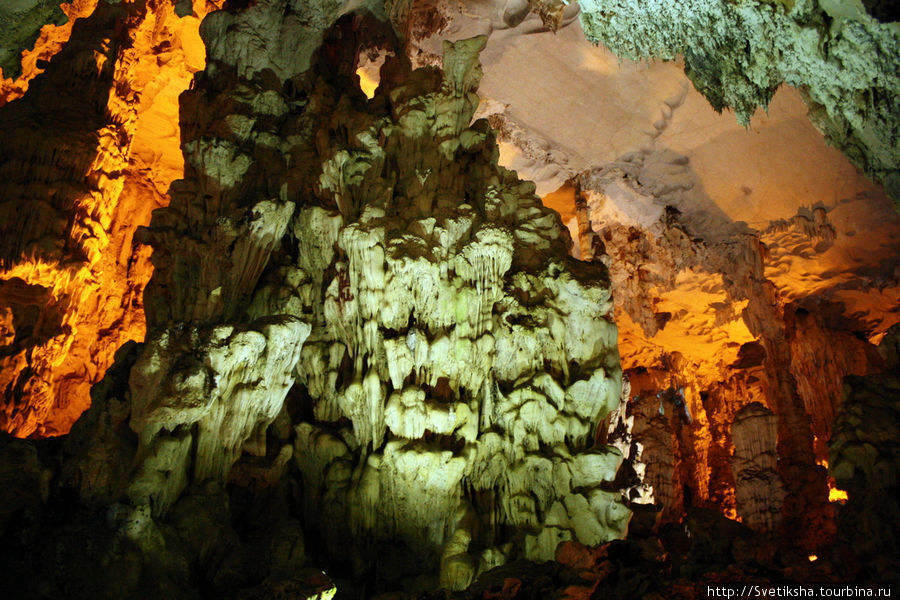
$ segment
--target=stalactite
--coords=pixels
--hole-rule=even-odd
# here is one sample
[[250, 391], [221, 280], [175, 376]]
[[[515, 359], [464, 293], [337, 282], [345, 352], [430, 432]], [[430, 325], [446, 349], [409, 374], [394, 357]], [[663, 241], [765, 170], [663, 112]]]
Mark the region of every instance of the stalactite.
[[[797, 383], [798, 393], [811, 420], [812, 431], [817, 441], [816, 454], [818, 459], [826, 455], [825, 444], [832, 436], [832, 425], [840, 408], [843, 392], [843, 379], [848, 375], [865, 375], [881, 369], [881, 361], [874, 346], [849, 332], [854, 329], [852, 325], [841, 327], [840, 307], [821, 305], [789, 307], [786, 311], [787, 330], [791, 351], [791, 370]], [[829, 327], [828, 321], [836, 318], [839, 322]]]
[[[0, 529], [5, 569], [23, 576], [0, 581], [0, 595], [33, 597], [334, 596], [335, 586], [315, 563], [360, 597], [400, 588], [450, 597], [693, 597], [693, 583], [736, 577], [892, 577], [896, 542], [888, 525], [896, 520], [893, 378], [898, 344], [891, 309], [861, 310], [894, 297], [896, 237], [868, 245], [879, 268], [846, 268], [849, 207], [814, 204], [758, 230], [733, 220], [705, 197], [687, 156], [654, 146], [687, 96], [684, 89], [665, 101], [647, 147], [577, 176], [562, 189], [569, 228], [535, 196], [535, 186], [499, 165], [498, 135], [548, 165], [555, 150], [492, 108], [490, 120], [475, 119], [485, 36], [444, 43], [442, 57], [406, 44], [446, 25], [447, 6], [401, 0], [376, 3], [262, 0], [231, 2], [197, 26], [211, 2], [130, 0], [114, 4], [84, 0], [65, 9], [85, 19], [44, 29], [18, 80], [0, 85], [0, 176], [0, 426], [20, 437], [71, 433], [60, 440], [0, 439]], [[577, 9], [554, 0], [506, 3], [491, 24], [514, 29], [532, 10], [552, 32], [572, 20]], [[360, 89], [359, 62], [376, 56], [369, 88]], [[842, 501], [829, 503], [828, 483], [846, 489]], [[839, 545], [829, 547], [836, 510]]]
[[[895, 200], [895, 208], [900, 206], [900, 174], [897, 166], [900, 153], [900, 109], [889, 97], [900, 88], [900, 78], [889, 57], [896, 56], [900, 43], [891, 25], [870, 17], [861, 3], [826, 3], [801, 1], [779, 4], [777, 11], [762, 5], [749, 6], [715, 0], [694, 0], [672, 4], [658, 0], [643, 2], [624, 0], [611, 9], [599, 0], [584, 0], [581, 21], [589, 40], [605, 43], [621, 57], [638, 58], [650, 56], [671, 58], [683, 53], [686, 73], [715, 109], [733, 108], [739, 121], [746, 124], [758, 106], [766, 107], [778, 86], [785, 82], [802, 89], [811, 120], [831, 144], [841, 149], [855, 165], [883, 184]], [[716, 39], [706, 36], [704, 23], [721, 23]], [[814, 24], [825, 21], [834, 25], [823, 29]], [[659, 27], [664, 22], [678, 23], [678, 27]], [[857, 97], [871, 97], [870, 102], [854, 102]], [[878, 130], [881, 135], [873, 136], [867, 132]], [[883, 96], [880, 90], [892, 90]], [[832, 59], [842, 55], [846, 60]]]
[[[736, 413], [753, 401], [761, 402], [777, 416], [779, 475], [785, 486], [783, 537], [812, 551], [829, 541], [834, 532], [824, 469], [815, 463], [814, 440], [819, 439], [818, 457], [829, 434], [829, 415], [839, 403], [839, 383], [845, 375], [868, 372], [880, 365], [872, 345], [854, 335], [853, 319], [835, 304], [826, 325], [797, 327], [798, 321], [816, 319], [804, 316], [813, 305], [818, 315], [828, 303], [811, 293], [806, 300], [794, 289], [787, 289], [778, 272], [768, 261], [782, 261], [784, 252], [800, 252], [810, 239], [819, 240], [821, 252], [833, 243], [835, 233], [825, 210], [803, 211], [795, 218], [760, 232], [712, 215], [682, 214], [677, 190], [695, 185], [686, 162], [666, 151], [650, 148], [623, 157], [621, 161], [581, 174], [574, 182], [582, 254], [610, 265], [624, 368], [631, 376], [633, 394], [649, 405], [655, 395], [662, 413], [666, 398], [678, 396], [691, 422], [680, 423], [633, 404], [628, 408], [635, 416], [635, 439], [642, 442], [652, 467], [654, 452], [667, 473], [654, 475], [655, 499], [664, 504], [664, 518], [678, 520], [685, 510], [683, 489], [690, 491], [690, 506], [715, 506], [736, 517], [731, 430]], [[824, 344], [824, 335], [845, 337], [846, 344]], [[654, 169], [664, 163], [669, 179], [662, 180]], [[762, 239], [778, 250], [772, 259]], [[661, 422], [644, 431], [652, 418]]]
[[[346, 530], [322, 532], [334, 553], [344, 553], [342, 538], [363, 535], [377, 540], [400, 539], [451, 588], [466, 587], [485, 565], [495, 565], [512, 551], [497, 534], [504, 525], [521, 530], [525, 544], [516, 551], [535, 558], [551, 558], [559, 540], [576, 538], [593, 544], [622, 533], [628, 517], [614, 495], [599, 488], [600, 481], [613, 479], [622, 456], [616, 451], [590, 447], [593, 424], [618, 404], [620, 376], [610, 337], [614, 330], [605, 315], [610, 306], [600, 267], [575, 269], [558, 238], [562, 227], [533, 194], [533, 188], [497, 166], [493, 140], [483, 121], [468, 126], [477, 101], [473, 91], [481, 76], [476, 55], [484, 41], [476, 39], [445, 46], [443, 79], [434, 70], [406, 71], [396, 57], [387, 57], [373, 105], [377, 112], [368, 116], [341, 96], [331, 102], [341, 112], [316, 121], [358, 125], [348, 132], [322, 127], [317, 134], [324, 164], [317, 181], [318, 204], [299, 209], [293, 228], [300, 244], [302, 296], [311, 302], [304, 312], [318, 316], [300, 366], [317, 422], [298, 426], [295, 456], [309, 486], [308, 511], [325, 511]], [[489, 495], [499, 511], [496, 519], [473, 509], [473, 496]], [[376, 563], [394, 570], [398, 550], [383, 549]], [[333, 280], [320, 282], [319, 269], [333, 264]], [[310, 106], [329, 106], [316, 99]]]

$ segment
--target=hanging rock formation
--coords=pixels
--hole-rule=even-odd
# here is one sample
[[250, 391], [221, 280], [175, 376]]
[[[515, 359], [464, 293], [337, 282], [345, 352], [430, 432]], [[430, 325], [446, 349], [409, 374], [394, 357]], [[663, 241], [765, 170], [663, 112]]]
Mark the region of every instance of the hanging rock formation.
[[[231, 2], [196, 27], [202, 3], [134, 0], [113, 5], [83, 0], [64, 10], [89, 18], [44, 29], [23, 62], [23, 76], [1, 85], [0, 128], [8, 133], [0, 200], [0, 353], [4, 427], [22, 437], [64, 433], [91, 396], [91, 407], [61, 440], [0, 439], [0, 541], [3, 569], [23, 576], [0, 581], [3, 597], [331, 597], [337, 587], [357, 597], [405, 588], [412, 597], [692, 597], [694, 583], [733, 579], [742, 569], [760, 578], [834, 578], [887, 578], [895, 571], [893, 530], [877, 525], [896, 518], [895, 384], [882, 370], [896, 368], [897, 235], [876, 191], [808, 200], [759, 200], [747, 188], [736, 203], [706, 196], [692, 158], [663, 147], [676, 110], [691, 103], [687, 84], [679, 78], [651, 121], [646, 144], [606, 166], [590, 169], [597, 146], [559, 147], [576, 118], [536, 133], [516, 124], [514, 109], [494, 101], [478, 113], [479, 56], [516, 55], [518, 33], [572, 38], [577, 8], [556, 0], [466, 3], [494, 35], [488, 43], [441, 2]], [[861, 16], [820, 24], [807, 1], [790, 4], [736, 2], [722, 10], [771, 16], [771, 23], [747, 19], [748, 32], [813, 14], [798, 30], [830, 36], [821, 52], [841, 51], [852, 33], [886, 31]], [[880, 91], [836, 111], [832, 124], [883, 116], [886, 147], [848, 125], [845, 148], [890, 182], [891, 128]], [[569, 229], [585, 262], [573, 261], [566, 227], [499, 158], [513, 146], [547, 169], [545, 181], [570, 178]], [[851, 499], [830, 504], [825, 454], [830, 438], [832, 474]], [[747, 112], [768, 94], [761, 83], [740, 98], [722, 96]], [[571, 55], [595, 73], [607, 69], [586, 44]], [[445, 26], [461, 39], [434, 48], [423, 41]], [[640, 104], [631, 90], [603, 106]], [[695, 55], [690, 57], [697, 82], [710, 73]], [[33, 206], [50, 208], [54, 219], [36, 219]], [[209, 61], [190, 42], [202, 34]], [[36, 127], [58, 115], [66, 126]], [[727, 70], [726, 89], [743, 80]], [[609, 19], [625, 2], [609, 3]]]
[[[275, 420], [296, 377], [294, 370], [311, 327], [298, 283], [286, 257], [284, 237], [299, 201], [297, 184], [289, 179], [291, 140], [305, 148], [312, 139], [300, 135], [283, 142], [275, 133], [290, 120], [295, 127], [304, 104], [284, 93], [285, 82], [309, 67], [316, 37], [340, 11], [336, 4], [330, 17], [308, 7], [320, 20], [316, 29], [300, 25], [308, 21], [302, 12], [284, 18], [285, 2], [261, 2], [236, 16], [226, 11], [212, 14], [200, 28], [208, 50], [207, 69], [197, 77], [196, 89], [182, 96], [181, 105], [186, 114], [181, 139], [185, 154], [185, 179], [172, 183], [170, 205], [154, 213], [150, 226], [138, 232], [140, 239], [154, 248], [152, 259], [155, 270], [145, 296], [148, 336], [130, 374], [130, 427], [138, 437], [137, 457], [125, 492], [133, 505], [148, 508], [154, 517], [163, 517], [188, 485], [209, 480], [225, 482], [235, 462], [244, 454], [267, 458], [267, 427]], [[268, 40], [270, 52], [245, 53], [249, 38]], [[275, 450], [274, 462], [283, 466], [282, 452], [291, 452], [282, 441]], [[268, 265], [273, 271], [262, 285], [256, 286]], [[307, 54], [297, 51], [299, 43], [308, 43]]]
[[588, 40], [604, 43], [620, 57], [673, 59], [682, 54], [686, 73], [716, 110], [733, 107], [739, 120], [746, 124], [758, 106], [766, 107], [778, 86], [785, 82], [802, 90], [812, 122], [822, 131], [829, 143], [842, 150], [854, 164], [883, 184], [900, 207], [900, 119], [900, 77], [895, 58], [900, 52], [900, 34], [895, 23], [883, 23], [866, 13], [861, 3], [852, 1], [782, 0], [772, 2], [709, 0], [639, 2], [635, 0], [581, 0], [581, 21]]
[[[686, 160], [671, 152], [651, 147], [579, 176], [575, 181], [578, 239], [581, 256], [608, 263], [614, 290], [623, 366], [630, 377], [631, 397], [627, 410], [634, 419], [633, 438], [642, 444], [647, 478], [664, 520], [678, 520], [693, 506], [717, 508], [733, 516], [746, 513], [750, 525], [812, 550], [830, 541], [834, 528], [823, 461], [832, 418], [840, 405], [841, 381], [846, 375], [871, 373], [882, 368], [875, 346], [852, 332], [869, 326], [858, 322], [841, 299], [841, 286], [828, 287], [824, 277], [819, 291], [787, 276], [780, 264], [807, 259], [812, 243], [816, 253], [828, 253], [837, 241], [825, 209], [803, 211], [790, 221], [774, 224], [760, 232], [683, 201], [697, 183]], [[755, 490], [753, 469], [734, 439], [735, 426], [745, 440], [768, 440], [770, 424], [777, 423], [777, 469], [763, 477], [767, 491]], [[755, 401], [771, 411], [775, 417], [743, 420], [737, 416]], [[766, 507], [746, 508], [764, 497]], [[892, 323], [888, 313], [876, 328]]]
[[[215, 524], [229, 514], [222, 486], [230, 482], [265, 496], [284, 486], [291, 456], [301, 478], [307, 525], [322, 538], [331, 562], [352, 568], [359, 580], [374, 572], [389, 586], [424, 574], [428, 587], [465, 588], [480, 573], [513, 558], [552, 559], [561, 540], [596, 545], [625, 535], [630, 515], [611, 483], [623, 458], [617, 449], [594, 443], [599, 424], [620, 403], [621, 377], [606, 268], [572, 260], [558, 215], [543, 207], [531, 184], [498, 166], [495, 140], [485, 120], [472, 122], [483, 37], [446, 45], [443, 68], [412, 70], [397, 50], [385, 63], [375, 98], [367, 102], [354, 75], [358, 56], [366, 47], [397, 44], [390, 29], [369, 16], [349, 16], [339, 20], [317, 50], [304, 25], [310, 15], [283, 18], [287, 3], [273, 1], [211, 15], [200, 28], [209, 50], [208, 66], [181, 100], [185, 177], [172, 185], [170, 206], [159, 209], [137, 236], [152, 247], [155, 272], [144, 294], [148, 331], [145, 343], [124, 349], [65, 445], [68, 458], [63, 479], [86, 507], [108, 507], [107, 523], [144, 556], [144, 577], [159, 572], [168, 583], [188, 576], [172, 557], [194, 556], [199, 565], [235, 561], [210, 583], [216, 590], [248, 569], [228, 548], [239, 547], [228, 527], [208, 541], [185, 517], [193, 509]], [[266, 44], [246, 55], [243, 35]]]
[[498, 166], [493, 136], [483, 120], [468, 126], [478, 101], [474, 91], [480, 77], [477, 55], [485, 40], [478, 38], [445, 46], [443, 78], [431, 67], [409, 73], [399, 60], [388, 58], [370, 115], [360, 110], [361, 95], [311, 98], [311, 106], [338, 107], [321, 117], [316, 139], [323, 166], [317, 181], [317, 198], [298, 211], [292, 226], [298, 242], [298, 264], [289, 271], [316, 322], [298, 368], [306, 389], [304, 402], [315, 421], [298, 425], [294, 452], [308, 488], [308, 511], [327, 524], [323, 534], [335, 554], [345, 553], [344, 540], [362, 535], [372, 540], [372, 550], [361, 553], [380, 573], [396, 570], [406, 551], [439, 573], [441, 586], [465, 588], [477, 574], [515, 555], [548, 560], [561, 540], [576, 539], [592, 545], [624, 534], [629, 515], [617, 496], [599, 486], [613, 479], [622, 457], [616, 450], [593, 445], [596, 423], [618, 404], [621, 383], [604, 268], [579, 265], [567, 258], [558, 216], [542, 207], [531, 186]]

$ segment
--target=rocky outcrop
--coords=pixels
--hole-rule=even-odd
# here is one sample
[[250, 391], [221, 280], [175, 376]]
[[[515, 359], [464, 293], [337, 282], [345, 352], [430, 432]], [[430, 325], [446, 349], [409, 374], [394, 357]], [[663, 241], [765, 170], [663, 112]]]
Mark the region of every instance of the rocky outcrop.
[[[138, 237], [153, 248], [154, 274], [145, 292], [147, 341], [122, 352], [69, 441], [63, 479], [84, 506], [107, 510], [109, 528], [141, 554], [148, 574], [172, 583], [188, 576], [182, 558], [213, 570], [198, 575], [214, 589], [255, 580], [246, 567], [247, 545], [226, 527], [207, 540], [201, 532], [228, 518], [227, 482], [255, 497], [290, 484], [292, 468], [302, 479], [304, 514], [337, 568], [350, 567], [358, 581], [377, 571], [382, 586], [425, 575], [430, 586], [465, 588], [477, 574], [516, 556], [550, 560], [560, 540], [575, 540], [594, 545], [625, 535], [630, 514], [610, 485], [623, 456], [595, 441], [598, 425], [620, 400], [621, 378], [606, 269], [572, 261], [558, 216], [542, 206], [533, 186], [498, 166], [495, 140], [485, 120], [472, 123], [480, 71], [477, 59], [483, 37], [447, 45], [442, 72], [432, 68], [413, 70], [397, 50], [381, 69], [381, 86], [368, 102], [354, 73], [361, 49], [396, 42], [390, 29], [369, 16], [345, 16], [328, 32], [307, 36], [310, 15], [274, 1], [212, 15], [200, 28], [209, 48], [209, 64], [182, 99], [185, 178], [172, 184], [170, 205], [157, 211]], [[246, 39], [266, 42], [252, 54], [243, 51]], [[337, 5], [318, 22], [327, 23], [343, 10]]]
[[[878, 190], [840, 188], [855, 177], [853, 168], [837, 176], [839, 156], [821, 145], [816, 131], [807, 124], [800, 94], [784, 85], [766, 115], [758, 110], [746, 132], [711, 112], [707, 103], [675, 72], [679, 66], [655, 61], [618, 63], [602, 48], [584, 50], [577, 25], [544, 34], [538, 15], [523, 15], [524, 3], [480, 3], [477, 11], [445, 12], [449, 30], [493, 30], [486, 54], [483, 113], [499, 131], [503, 163], [535, 178], [547, 205], [559, 210], [577, 241], [577, 257], [609, 260], [623, 364], [633, 387], [624, 421], [632, 420], [633, 448], [642, 448], [660, 491], [653, 494], [664, 519], [681, 519], [690, 506], [714, 507], [737, 519], [731, 429], [737, 412], [756, 400], [778, 415], [782, 474], [793, 488], [783, 504], [798, 518], [782, 520], [786, 528], [808, 534], [787, 533], [782, 539], [803, 540], [811, 553], [832, 535], [829, 506], [824, 469], [830, 424], [841, 403], [842, 377], [880, 369], [873, 352], [882, 334], [897, 319], [897, 220]], [[654, 30], [634, 43], [682, 29], [681, 17], [653, 22]], [[773, 12], [777, 16], [781, 6], [731, 3], [722, 10]], [[602, 4], [605, 19], [621, 15], [627, 2]], [[590, 172], [560, 187], [567, 178], [593, 165]], [[427, 39], [415, 42], [417, 53], [434, 46]], [[631, 3], [635, 14], [658, 5]], [[633, 478], [629, 495], [644, 497]], [[769, 136], [784, 136], [779, 143], [762, 142]], [[681, 395], [686, 411], [672, 402]], [[687, 7], [665, 6], [675, 14]], [[741, 44], [722, 52], [741, 52]], [[572, 125], [587, 120], [589, 129]], [[588, 213], [601, 208], [593, 222]], [[606, 104], [600, 98], [623, 98]], [[755, 29], [759, 21], [740, 25]]]
[[[264, 588], [300, 590], [314, 580], [310, 593], [335, 593], [321, 576], [305, 578], [300, 570], [306, 562], [301, 526], [291, 507], [297, 495], [283, 476], [291, 456], [290, 425], [284, 426], [283, 401], [295, 379], [295, 367], [310, 327], [295, 309], [302, 306], [291, 293], [275, 296], [256, 284], [274, 251], [283, 252], [282, 240], [295, 208], [295, 199], [257, 186], [260, 196], [228, 195], [229, 185], [245, 174], [227, 160], [227, 141], [192, 139], [187, 132], [187, 181], [174, 185], [170, 210], [158, 212], [142, 237], [155, 246], [156, 279], [147, 297], [149, 334], [144, 345], [127, 344], [93, 394], [93, 405], [52, 460], [54, 488], [30, 512], [25, 534], [10, 540], [17, 569], [35, 577], [12, 583], [13, 596], [66, 595], [77, 597], [122, 597], [140, 593], [173, 598], [190, 596], [191, 578], [216, 591], [245, 588], [249, 598], [266, 590], [251, 587], [265, 580]], [[122, 128], [107, 149], [117, 151], [110, 177], [127, 177], [130, 149], [154, 173], [175, 171], [170, 161], [158, 156], [165, 144], [146, 144], [160, 130], [139, 125], [138, 112], [165, 123], [165, 117], [137, 99], [136, 91], [117, 79], [116, 75], [139, 78], [159, 72], [157, 60], [179, 58], [168, 44], [180, 39], [167, 22], [173, 7], [165, 3], [162, 15], [153, 11], [157, 6], [137, 3], [119, 7], [104, 5], [90, 20], [80, 21], [66, 50], [55, 58], [60, 67], [33, 81], [28, 93], [49, 102], [41, 87], [63, 80], [72, 60], [89, 71], [97, 60], [103, 80], [83, 91], [97, 96], [87, 104]], [[73, 236], [82, 245], [65, 244], [66, 224], [51, 220], [22, 227], [22, 236], [4, 236], [5, 256], [18, 274], [33, 245], [43, 260], [59, 260], [59, 253], [71, 249], [82, 271], [97, 275], [96, 258], [106, 255], [105, 221], [91, 230], [97, 238]], [[100, 178], [96, 195], [114, 207], [120, 196], [134, 199], [142, 194]], [[3, 290], [26, 306], [42, 299], [38, 291], [14, 281]], [[273, 115], [272, 94], [264, 95], [248, 112], [263, 121]], [[140, 78], [144, 98], [168, 94], [167, 86]], [[9, 103], [7, 114], [40, 113], [41, 103]], [[136, 220], [113, 257], [128, 260]], [[86, 160], [83, 151], [50, 156], [49, 163]], [[84, 565], [72, 554], [77, 539], [89, 539]], [[47, 560], [39, 539], [49, 539], [60, 560]], [[79, 123], [88, 142], [101, 119]], [[28, 202], [13, 198], [6, 208], [23, 215]], [[120, 44], [101, 44], [111, 30], [123, 38]], [[141, 192], [167, 182], [146, 177]], [[19, 156], [27, 167], [40, 171], [45, 164]], [[263, 138], [258, 154], [265, 158], [272, 138]], [[31, 314], [24, 310], [10, 319], [15, 326]], [[99, 575], [93, 565], [111, 566], [112, 575]], [[111, 87], [126, 98], [111, 95], [112, 109], [104, 103]], [[131, 119], [119, 124], [114, 108], [123, 110]], [[61, 497], [72, 498], [61, 511], [52, 510]], [[60, 213], [71, 207], [72, 199], [60, 197]], [[332, 23], [334, 15], [321, 18], [320, 33]], [[283, 4], [269, 14], [279, 20], [284, 14]], [[225, 488], [229, 479], [239, 491], [234, 497]], [[91, 39], [109, 54], [92, 52]], [[270, 434], [267, 427], [280, 416], [280, 425]], [[283, 103], [280, 84], [273, 109]], [[247, 97], [243, 89], [224, 101]], [[63, 175], [76, 176], [79, 169], [71, 167]], [[25, 341], [25, 326], [14, 332]], [[87, 211], [89, 220], [106, 216]], [[52, 532], [62, 522], [66, 532]], [[274, 274], [266, 284], [278, 286]], [[103, 293], [114, 293], [100, 281]], [[259, 182], [244, 180], [248, 189]], [[198, 203], [211, 210], [194, 210]], [[240, 468], [231, 468], [244, 455]], [[28, 369], [20, 377], [34, 377]]]
[[595, 43], [602, 42], [620, 56], [635, 59], [649, 57], [672, 59], [682, 54], [687, 75], [717, 110], [733, 107], [739, 120], [745, 125], [758, 107], [767, 105], [777, 87], [784, 82], [803, 90], [811, 121], [822, 131], [829, 143], [842, 150], [853, 163], [884, 185], [897, 202], [900, 197], [900, 107], [896, 100], [900, 86], [900, 78], [895, 59], [900, 51], [900, 37], [894, 24], [882, 23], [867, 14], [859, 2], [801, 0], [788, 2], [701, 0], [674, 3], [658, 0], [647, 2], [620, 0], [614, 3], [582, 0], [581, 21], [587, 37]]
[[[290, 118], [295, 121], [306, 105], [285, 91], [286, 83], [308, 68], [316, 40], [305, 37], [312, 30], [300, 23], [302, 10], [316, 15], [318, 36], [340, 12], [339, 4], [322, 13], [313, 8], [304, 9], [284, 18], [285, 2], [259, 3], [239, 15], [225, 11], [213, 14], [202, 24], [201, 33], [208, 47], [208, 64], [193, 90], [182, 97], [185, 178], [171, 185], [171, 204], [154, 213], [150, 226], [138, 233], [141, 240], [153, 247], [154, 272], [145, 295], [148, 337], [131, 371], [129, 428], [138, 436], [136, 461], [124, 492], [135, 507], [145, 507], [155, 518], [162, 518], [187, 487], [209, 480], [226, 482], [234, 464], [243, 454], [270, 461], [279, 474], [292, 450], [284, 440], [267, 438], [267, 429], [279, 414], [297, 375], [295, 372], [311, 323], [283, 240], [300, 199], [296, 180], [291, 181], [289, 147], [306, 148], [313, 140], [301, 134], [284, 142], [277, 134]], [[246, 40], [265, 32], [269, 51], [246, 53]], [[304, 60], [294, 43], [310, 44]]]
[[[70, 38], [75, 20], [89, 16], [97, 6], [99, 0], [73, 0], [66, 3], [22, 1], [13, 3], [9, 9], [6, 4], [0, 11], [6, 11], [6, 16], [3, 20], [6, 31], [0, 33], [0, 44], [3, 63], [0, 67], [0, 106], [22, 96], [28, 88], [30, 81], [45, 70], [53, 56], [58, 53]], [[20, 14], [15, 16], [9, 12]], [[49, 16], [49, 21], [43, 20]], [[62, 21], [57, 25], [52, 23]]]

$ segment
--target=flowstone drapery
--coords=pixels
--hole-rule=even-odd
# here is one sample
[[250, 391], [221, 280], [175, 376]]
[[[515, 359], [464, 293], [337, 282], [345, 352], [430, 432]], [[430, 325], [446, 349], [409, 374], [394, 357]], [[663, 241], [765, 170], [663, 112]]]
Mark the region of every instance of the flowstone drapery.
[[[336, 108], [322, 119], [316, 138], [322, 165], [313, 200], [298, 210], [291, 226], [298, 243], [297, 264], [286, 268], [284, 278], [295, 282], [314, 325], [297, 368], [306, 393], [303, 402], [312, 419], [297, 426], [294, 455], [305, 479], [308, 512], [322, 528], [333, 554], [346, 554], [346, 539], [371, 540], [372, 549], [359, 553], [383, 571], [439, 567], [441, 586], [464, 588], [479, 573], [515, 555], [550, 560], [559, 541], [574, 539], [593, 545], [623, 535], [630, 515], [617, 494], [600, 485], [612, 480], [622, 457], [616, 449], [593, 444], [597, 423], [618, 405], [621, 383], [608, 283], [603, 266], [579, 264], [568, 258], [559, 217], [542, 206], [532, 187], [498, 165], [495, 140], [485, 121], [470, 122], [478, 101], [474, 91], [481, 76], [476, 57], [484, 38], [445, 44], [444, 75], [432, 68], [411, 71], [394, 58], [382, 69], [382, 87], [367, 108], [352, 96], [310, 102]], [[404, 553], [416, 557], [416, 568], [400, 567]]]

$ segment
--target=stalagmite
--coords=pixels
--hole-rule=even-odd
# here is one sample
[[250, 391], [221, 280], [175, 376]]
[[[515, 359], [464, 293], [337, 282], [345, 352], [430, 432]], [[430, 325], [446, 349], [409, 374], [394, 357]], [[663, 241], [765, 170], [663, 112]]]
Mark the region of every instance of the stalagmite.
[[784, 497], [783, 485], [777, 472], [777, 457], [775, 449], [776, 435], [776, 420], [774, 415], [764, 407], [758, 404], [751, 404], [738, 411], [732, 426], [732, 438], [735, 448], [735, 455], [732, 465], [736, 487], [737, 510], [743, 521], [755, 529], [772, 534], [776, 533], [780, 522], [781, 507]]

